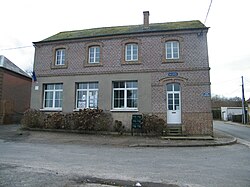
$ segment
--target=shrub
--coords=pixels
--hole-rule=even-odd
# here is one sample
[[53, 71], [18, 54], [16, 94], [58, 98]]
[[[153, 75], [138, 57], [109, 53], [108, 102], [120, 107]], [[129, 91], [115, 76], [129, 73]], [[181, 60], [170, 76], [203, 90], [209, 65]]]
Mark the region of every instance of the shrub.
[[36, 110], [28, 110], [24, 115], [22, 121], [22, 126], [24, 127], [35, 128], [58, 129], [82, 130], [95, 131], [107, 131], [111, 129], [113, 120], [111, 113], [105, 112], [103, 110], [99, 109], [83, 109], [85, 110], [81, 110], [78, 112], [69, 113], [67, 114], [59, 113], [46, 114]]
[[156, 115], [152, 114], [143, 114], [142, 123], [142, 129], [144, 133], [155, 135], [162, 135], [162, 134], [166, 127], [166, 124], [164, 120], [160, 118]]
[[97, 119], [96, 117], [94, 121], [93, 120], [94, 127], [96, 131], [111, 131], [111, 129], [113, 122], [113, 118], [111, 113], [102, 111], [99, 115]]
[[123, 134], [125, 130], [125, 126], [121, 124], [123, 123], [122, 122], [118, 120], [115, 120], [115, 122], [113, 128], [115, 132], [120, 132], [118, 133]]
[[46, 115], [43, 113], [37, 110], [31, 109], [30, 109], [26, 111], [23, 116], [21, 122], [21, 126], [24, 128], [43, 128], [45, 117], [46, 119]]
[[61, 113], [57, 112], [59, 113], [56, 113], [48, 114], [44, 122], [44, 128], [49, 129], [65, 129], [65, 115]]
[[102, 121], [107, 125], [106, 123], [108, 123], [107, 120], [105, 122], [105, 115], [101, 109], [85, 109], [83, 110], [78, 111], [80, 112], [75, 112], [71, 114], [69, 118], [72, 122], [72, 129], [81, 130], [103, 130], [104, 126], [102, 129], [100, 126], [104, 124], [101, 124]]

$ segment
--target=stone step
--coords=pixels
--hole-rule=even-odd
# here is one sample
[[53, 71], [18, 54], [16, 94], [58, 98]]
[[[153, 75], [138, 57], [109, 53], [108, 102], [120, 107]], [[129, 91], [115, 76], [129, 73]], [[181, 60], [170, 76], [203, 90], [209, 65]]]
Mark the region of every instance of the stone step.
[[167, 135], [172, 136], [181, 136], [182, 134], [182, 127], [181, 126], [179, 127], [167, 127]]

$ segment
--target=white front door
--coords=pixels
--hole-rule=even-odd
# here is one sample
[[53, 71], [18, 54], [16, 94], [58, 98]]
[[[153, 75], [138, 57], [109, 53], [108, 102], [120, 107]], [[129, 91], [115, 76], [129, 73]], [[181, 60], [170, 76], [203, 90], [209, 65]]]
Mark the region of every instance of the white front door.
[[172, 83], [174, 84], [167, 84], [167, 124], [181, 124], [181, 101], [180, 88], [180, 84], [176, 83]]

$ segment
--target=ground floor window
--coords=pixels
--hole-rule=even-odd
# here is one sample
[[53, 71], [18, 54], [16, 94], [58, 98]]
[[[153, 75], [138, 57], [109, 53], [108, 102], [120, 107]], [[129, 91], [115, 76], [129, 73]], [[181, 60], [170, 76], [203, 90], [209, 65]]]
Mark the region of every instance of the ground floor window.
[[137, 109], [138, 105], [138, 85], [137, 81], [114, 81], [113, 84], [113, 109]]
[[77, 83], [76, 96], [76, 107], [77, 109], [90, 108], [97, 108], [98, 106], [98, 83], [96, 82], [91, 82], [87, 83]]
[[44, 108], [59, 109], [63, 108], [62, 107], [62, 103], [63, 89], [63, 84], [61, 83], [57, 83], [59, 84], [45, 84], [44, 87], [44, 100], [43, 104]]

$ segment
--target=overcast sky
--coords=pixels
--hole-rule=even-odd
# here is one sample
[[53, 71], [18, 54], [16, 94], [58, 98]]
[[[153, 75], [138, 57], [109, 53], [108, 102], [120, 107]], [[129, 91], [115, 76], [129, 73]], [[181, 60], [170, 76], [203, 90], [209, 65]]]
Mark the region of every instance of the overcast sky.
[[[0, 21], [0, 54], [5, 56], [23, 70], [32, 70], [34, 58], [34, 49], [32, 42], [40, 41], [50, 36], [62, 31], [77, 30], [101, 27], [143, 24], [143, 11], [150, 11], [150, 23], [171, 22], [176, 21], [199, 20], [204, 23], [208, 9], [211, 0], [108, 0], [42, 0], [1, 0]], [[228, 97], [241, 96], [241, 76], [244, 76], [245, 90], [245, 96], [247, 100], [250, 96], [250, 25], [249, 21], [250, 15], [249, 4], [249, 0], [213, 0], [211, 8], [205, 25], [210, 28], [208, 34], [208, 41], [211, 82], [212, 95], [218, 94]], [[17, 48], [26, 46], [26, 48]]]

